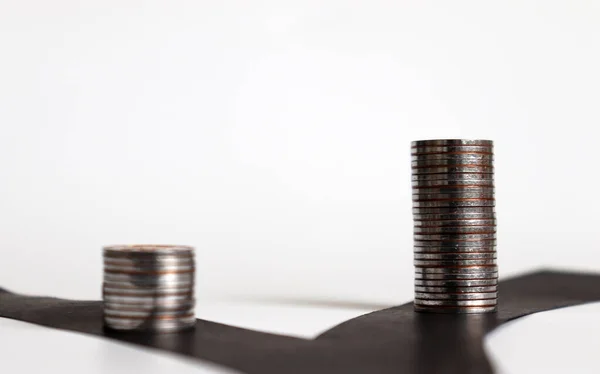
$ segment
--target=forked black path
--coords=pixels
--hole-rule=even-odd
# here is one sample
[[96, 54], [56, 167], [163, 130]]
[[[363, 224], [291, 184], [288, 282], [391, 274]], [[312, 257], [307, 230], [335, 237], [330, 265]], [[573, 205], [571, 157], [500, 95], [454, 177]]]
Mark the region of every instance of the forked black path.
[[483, 336], [496, 327], [510, 320], [533, 313], [600, 300], [600, 275], [595, 275], [542, 271], [503, 281], [500, 285], [499, 313], [478, 315], [422, 314], [414, 313], [412, 303], [367, 314], [340, 324], [313, 340], [308, 340], [253, 331], [197, 319], [196, 329], [178, 334], [148, 335], [137, 333], [121, 333], [104, 330], [102, 324], [102, 305], [100, 301], [73, 301], [47, 297], [34, 297], [15, 294], [0, 290], [0, 316], [64, 330], [80, 332], [168, 351], [209, 361], [252, 374], [323, 373], [331, 374], [372, 373], [446, 373], [471, 373], [484, 374], [493, 372], [483, 348]]

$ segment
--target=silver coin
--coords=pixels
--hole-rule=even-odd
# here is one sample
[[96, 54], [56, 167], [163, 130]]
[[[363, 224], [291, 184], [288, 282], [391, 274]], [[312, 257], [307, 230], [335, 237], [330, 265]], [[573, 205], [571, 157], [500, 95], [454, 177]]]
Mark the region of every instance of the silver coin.
[[415, 292], [415, 298], [422, 300], [450, 300], [454, 301], [473, 300], [485, 300], [497, 298], [497, 292], [481, 293], [458, 293], [454, 294], [446, 293], [433, 293]]
[[493, 148], [481, 147], [472, 146], [474, 147], [429, 147], [413, 148], [411, 151], [411, 159], [425, 157], [432, 157], [436, 156], [445, 157], [450, 157], [456, 155], [458, 156], [463, 155], [481, 155], [493, 157], [494, 155]]
[[414, 260], [451, 260], [455, 261], [462, 260], [472, 260], [491, 259], [495, 259], [498, 254], [494, 251], [492, 252], [488, 252], [480, 253], [482, 252], [468, 253], [414, 253]]
[[[455, 271], [458, 269], [467, 269], [470, 267], [451, 267], [449, 266], [444, 268], [436, 267], [415, 267], [415, 279], [432, 280], [473, 280], [498, 279], [498, 269], [486, 270], [482, 270], [466, 273], [459, 273]], [[441, 270], [444, 271], [439, 273], [427, 272], [420, 272], [417, 270]]]
[[105, 274], [104, 279], [104, 283], [111, 287], [126, 287], [130, 288], [134, 287], [147, 288], [173, 288], [183, 286], [189, 286], [194, 284], [194, 277], [179, 277], [159, 278], [149, 277], [143, 278], [137, 277], [132, 279], [120, 278], [112, 278]]
[[[467, 274], [445, 273], [415, 273], [415, 280], [432, 281], [454, 281], [458, 282], [471, 281], [498, 280], [498, 271], [494, 272], [490, 272], [472, 273]], [[427, 268], [430, 269], [443, 269], [441, 268]], [[489, 283], [484, 285], [490, 285]], [[449, 268], [445, 268], [446, 270]], [[438, 286], [441, 284], [437, 284]]]
[[480, 187], [495, 188], [494, 179], [475, 179], [465, 180], [463, 179], [457, 180], [437, 179], [435, 180], [412, 180], [411, 184], [413, 191], [422, 189], [427, 188], [450, 188], [455, 187], [457, 188]]
[[415, 292], [436, 293], [447, 293], [451, 294], [462, 293], [478, 293], [497, 292], [497, 285], [489, 286], [469, 286], [465, 287], [447, 286], [439, 286], [435, 287], [429, 286], [421, 286], [415, 285]]
[[496, 228], [496, 225], [485, 225], [483, 226], [478, 226], [438, 227], [425, 227], [419, 226], [413, 228], [415, 234], [438, 234], [436, 235], [449, 234], [451, 235], [456, 234], [479, 234], [486, 233], [495, 232]]
[[494, 166], [472, 165], [455, 165], [457, 166], [437, 167], [433, 167], [412, 168], [412, 175], [414, 176], [434, 174], [440, 174], [442, 175], [459, 173], [475, 175], [477, 176], [494, 173]]
[[427, 211], [422, 208], [448, 208], [471, 207], [495, 207], [495, 198], [474, 198], [472, 199], [449, 199], [447, 200], [441, 199], [437, 201], [433, 200], [427, 201], [413, 201], [412, 204], [414, 213], [423, 214]]
[[171, 321], [172, 324], [176, 321], [192, 323], [195, 318], [193, 312], [189, 312], [176, 315], [146, 315], [143, 313], [134, 313], [130, 314], [124, 313], [114, 313], [111, 311], [104, 313], [104, 321], [111, 321], [117, 325], [123, 326], [128, 325], [137, 325], [133, 322], [138, 320], [138, 324], [144, 321], [147, 326], [168, 325], [167, 321]]
[[[413, 220], [418, 221], [458, 221], [474, 219], [474, 220], [485, 219], [496, 219], [495, 207], [485, 207], [483, 208], [457, 208], [427, 209], [427, 213], [413, 213]], [[432, 210], [438, 210], [435, 212], [429, 212]], [[442, 212], [439, 210], [445, 210]]]
[[178, 303], [188, 303], [193, 301], [193, 296], [187, 295], [171, 295], [154, 297], [142, 296], [125, 296], [109, 294], [104, 293], [103, 297], [104, 303], [140, 304], [138, 305], [160, 305], [164, 306], [171, 305], [178, 305]]
[[425, 147], [438, 146], [476, 146], [493, 147], [493, 140], [473, 139], [432, 139], [430, 140], [419, 140], [411, 142], [411, 148]]
[[189, 246], [177, 245], [146, 244], [138, 244], [134, 245], [112, 245], [103, 247], [103, 252], [106, 254], [120, 254], [124, 253], [131, 254], [138, 254], [142, 255], [146, 254], [159, 255], [189, 254], [194, 252], [194, 248]]
[[480, 287], [496, 287], [498, 284], [498, 279], [496, 278], [482, 279], [461, 279], [457, 280], [447, 279], [415, 279], [415, 287], [446, 287], [444, 288], [453, 287], [459, 288]]
[[113, 317], [126, 316], [146, 316], [152, 318], [163, 316], [188, 316], [193, 313], [193, 305], [183, 305], [179, 307], [176, 306], [171, 308], [161, 307], [156, 307], [138, 308], [132, 309], [130, 305], [115, 304], [108, 303], [104, 304], [104, 313]]
[[464, 260], [413, 260], [413, 265], [421, 267], [433, 267], [438, 268], [438, 267], [461, 266], [480, 266], [495, 265], [497, 264], [496, 259], [490, 259], [468, 260]]
[[194, 287], [194, 278], [188, 278], [186, 279], [170, 279], [166, 281], [161, 279], [125, 280], [108, 280], [104, 279], [104, 283], [105, 287], [125, 289], [154, 289], [158, 291], [163, 290], [170, 290], [175, 288]]
[[426, 160], [443, 160], [441, 161], [450, 160], [483, 160], [489, 162], [493, 162], [494, 158], [493, 154], [489, 153], [475, 152], [476, 153], [462, 152], [449, 152], [432, 154], [415, 152], [411, 153], [411, 161]]
[[454, 274], [467, 274], [480, 273], [497, 272], [498, 270], [497, 266], [470, 266], [468, 267], [444, 268], [415, 267], [415, 273], [431, 273]]
[[104, 270], [114, 273], [133, 274], [157, 274], [179, 272], [190, 272], [196, 269], [195, 268], [194, 264], [184, 265], [173, 265], [151, 266], [135, 266], [113, 265], [105, 263], [104, 266]]
[[472, 249], [476, 249], [476, 251], [481, 252], [488, 251], [496, 248], [496, 239], [491, 239], [489, 240], [458, 241], [454, 240], [438, 241], [430, 241], [414, 240], [413, 245], [414, 251], [417, 252], [419, 247], [423, 247], [425, 252], [434, 251], [446, 251], [451, 250], [455, 252], [463, 252], [472, 251]]
[[442, 254], [447, 253], [454, 253], [452, 254], [461, 253], [467, 254], [470, 253], [485, 253], [496, 252], [496, 245], [487, 245], [489, 246], [469, 247], [458, 247], [452, 246], [446, 247], [442, 246], [435, 247], [437, 246], [426, 247], [428, 246], [417, 246], [413, 247], [413, 253], [438, 253]]
[[168, 256], [154, 256], [156, 257], [142, 259], [127, 257], [104, 257], [104, 264], [112, 265], [116, 266], [145, 267], [178, 266], [182, 265], [185, 266], [195, 265], [195, 260], [193, 256], [178, 257]]
[[186, 285], [182, 287], [168, 288], [153, 288], [155, 287], [147, 288], [131, 287], [127, 288], [123, 287], [113, 287], [109, 284], [104, 284], [103, 291], [105, 294], [125, 296], [135, 296], [156, 297], [172, 295], [189, 295], [193, 296], [194, 292], [194, 285]]
[[440, 306], [492, 306], [497, 304], [497, 298], [486, 299], [472, 300], [432, 300], [415, 298], [414, 303], [419, 305]]
[[491, 306], [487, 307], [470, 307], [466, 306], [460, 307], [454, 307], [426, 306], [414, 304], [414, 311], [421, 313], [428, 313], [461, 314], [473, 314], [488, 313], [492, 313], [497, 311], [496, 305]]
[[452, 193], [418, 193], [412, 194], [412, 201], [420, 201], [424, 202], [429, 201], [451, 200], [455, 199], [457, 200], [472, 199], [478, 199], [482, 198], [487, 199], [491, 199], [495, 197], [495, 193], [493, 191], [489, 192], [479, 191], [462, 191], [464, 192]]
[[496, 239], [496, 233], [489, 230], [482, 233], [445, 233], [441, 234], [425, 233], [421, 234], [415, 233], [413, 236], [414, 239], [418, 241], [444, 241], [448, 240], [459, 241], [470, 241], [487, 240]]
[[497, 222], [494, 215], [490, 215], [482, 219], [478, 218], [460, 219], [443, 219], [415, 220], [414, 223], [415, 228], [439, 228], [462, 227], [460, 228], [471, 227], [495, 226]]
[[465, 172], [461, 173], [448, 173], [420, 174], [411, 173], [411, 180], [413, 183], [424, 184], [424, 182], [438, 181], [453, 182], [462, 182], [462, 184], [471, 184], [471, 181], [488, 181], [488, 183], [493, 183], [494, 179], [494, 173], [472, 173]]
[[472, 193], [477, 193], [492, 194], [495, 192], [495, 188], [492, 186], [483, 186], [473, 185], [475, 186], [456, 187], [458, 186], [424, 187], [413, 187], [412, 190], [413, 195], [426, 194], [449, 194]]
[[411, 165], [413, 172], [419, 173], [418, 170], [424, 168], [434, 168], [457, 167], [463, 166], [474, 167], [493, 167], [493, 161], [488, 159], [465, 158], [441, 159], [426, 159], [422, 157], [417, 157], [417, 159], [411, 161]]
[[[498, 271], [488, 271], [486, 272], [470, 273], [466, 274], [446, 273], [421, 273], [415, 272], [415, 280], [431, 280], [440, 281], [444, 280], [449, 281], [460, 281], [481, 280], [485, 280], [498, 279]], [[425, 268], [428, 269], [433, 269], [431, 268]]]

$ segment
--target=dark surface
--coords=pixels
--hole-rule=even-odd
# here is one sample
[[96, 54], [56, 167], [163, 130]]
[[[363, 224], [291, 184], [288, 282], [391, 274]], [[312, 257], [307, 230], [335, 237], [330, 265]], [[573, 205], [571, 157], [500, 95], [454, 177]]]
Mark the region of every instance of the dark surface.
[[538, 272], [500, 282], [499, 312], [494, 314], [464, 315], [414, 313], [412, 303], [367, 314], [338, 325], [313, 340], [308, 340], [252, 331], [198, 319], [195, 330], [174, 334], [152, 335], [116, 332], [102, 329], [102, 303], [98, 301], [74, 301], [45, 297], [23, 296], [0, 289], [0, 316], [60, 329], [104, 336], [108, 338], [177, 353], [206, 360], [248, 373], [282, 374], [291, 373], [427, 373], [462, 374], [473, 373], [484, 374], [493, 372], [483, 349], [483, 336], [502, 323], [533, 313], [600, 300], [600, 275], [587, 275], [572, 273]]

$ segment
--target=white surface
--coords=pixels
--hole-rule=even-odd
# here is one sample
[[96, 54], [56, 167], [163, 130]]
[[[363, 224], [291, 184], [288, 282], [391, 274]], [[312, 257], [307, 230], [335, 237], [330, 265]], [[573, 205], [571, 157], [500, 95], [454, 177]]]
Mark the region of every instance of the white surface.
[[600, 366], [599, 350], [600, 346], [600, 302], [586, 305], [556, 310], [548, 312], [535, 314], [509, 323], [489, 334], [486, 340], [486, 349], [500, 374], [516, 374], [536, 373], [553, 374], [574, 373], [583, 374], [588, 373], [598, 374]]
[[187, 359], [160, 351], [140, 348], [128, 344], [115, 342], [104, 338], [95, 337], [42, 327], [22, 322], [0, 318], [0, 350], [2, 354], [2, 367], [9, 373], [72, 373], [101, 374], [112, 373], [177, 374], [234, 374], [238, 372], [205, 362]]
[[[339, 305], [366, 305], [350, 313], [360, 314], [374, 306], [400, 304], [412, 298], [412, 271], [409, 142], [414, 139], [455, 137], [488, 138], [496, 141], [499, 261], [502, 276], [548, 265], [597, 271], [600, 263], [596, 218], [600, 200], [588, 197], [581, 184], [596, 186], [598, 160], [595, 130], [600, 119], [597, 104], [600, 98], [600, 4], [592, 1], [353, 1], [115, 1], [0, 1], [0, 285], [18, 292], [82, 299], [100, 299], [101, 245], [120, 243], [178, 243], [198, 247], [198, 316], [249, 327], [311, 336], [348, 317], [348, 311], [328, 313], [292, 311], [290, 300], [309, 305], [315, 300], [333, 300]], [[268, 312], [259, 302], [266, 299], [283, 301]], [[236, 296], [247, 312], [236, 315]]]

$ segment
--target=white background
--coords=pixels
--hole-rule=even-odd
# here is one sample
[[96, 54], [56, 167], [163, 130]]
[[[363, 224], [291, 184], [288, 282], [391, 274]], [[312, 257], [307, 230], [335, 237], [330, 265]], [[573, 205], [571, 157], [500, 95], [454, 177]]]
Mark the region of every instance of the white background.
[[[100, 299], [101, 245], [121, 243], [176, 243], [197, 247], [199, 316], [252, 327], [280, 322], [286, 331], [302, 335], [309, 316], [339, 311], [331, 320], [408, 301], [412, 298], [412, 237], [409, 141], [426, 138], [483, 138], [495, 140], [500, 269], [503, 276], [547, 266], [586, 270], [600, 269], [596, 216], [600, 203], [595, 197], [598, 163], [596, 129], [600, 120], [600, 3], [596, 1], [314, 1], [66, 1], [0, 1], [0, 286], [20, 292], [89, 299]], [[260, 308], [276, 304], [281, 312], [269, 314]], [[244, 301], [246, 310], [222, 306]]]

